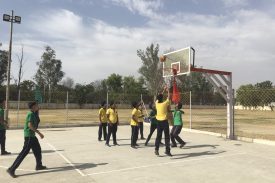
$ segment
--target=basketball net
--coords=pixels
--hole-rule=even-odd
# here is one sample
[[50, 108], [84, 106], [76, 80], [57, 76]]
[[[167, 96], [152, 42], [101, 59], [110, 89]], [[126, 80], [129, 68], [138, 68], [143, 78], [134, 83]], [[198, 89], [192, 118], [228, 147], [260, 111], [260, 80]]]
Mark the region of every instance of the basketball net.
[[172, 95], [171, 99], [174, 104], [175, 104], [179, 103], [181, 99], [180, 97], [180, 93], [177, 86], [176, 78], [177, 74], [177, 70], [175, 69], [171, 69], [172, 71], [173, 76], [172, 74], [172, 76], [168, 76], [164, 78], [165, 85], [170, 89], [172, 88]]
[[180, 102], [180, 93], [177, 86], [176, 80], [177, 70], [175, 69], [173, 69], [173, 88], [172, 97], [172, 101], [175, 105], [176, 104]]

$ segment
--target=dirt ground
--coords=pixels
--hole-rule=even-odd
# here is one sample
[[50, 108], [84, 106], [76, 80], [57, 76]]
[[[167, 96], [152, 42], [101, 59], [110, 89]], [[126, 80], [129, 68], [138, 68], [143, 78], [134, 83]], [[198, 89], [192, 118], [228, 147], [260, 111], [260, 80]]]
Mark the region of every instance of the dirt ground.
[[[275, 140], [275, 112], [267, 111], [236, 110], [235, 111], [235, 135], [253, 138], [259, 138], [271, 140]], [[92, 125], [98, 123], [98, 110], [92, 109], [76, 109], [62, 110], [57, 109], [57, 110], [40, 110], [41, 125], [52, 127], [63, 125]], [[195, 129], [220, 133], [226, 133], [226, 109], [192, 109], [192, 129]], [[11, 127], [23, 126], [27, 110], [20, 110], [19, 115], [19, 121], [17, 124], [17, 111], [13, 109], [10, 113], [10, 123]], [[118, 111], [121, 124], [129, 124], [131, 111], [130, 109], [119, 109]], [[184, 109], [185, 113], [183, 117], [184, 121], [184, 127], [190, 128], [190, 109]]]

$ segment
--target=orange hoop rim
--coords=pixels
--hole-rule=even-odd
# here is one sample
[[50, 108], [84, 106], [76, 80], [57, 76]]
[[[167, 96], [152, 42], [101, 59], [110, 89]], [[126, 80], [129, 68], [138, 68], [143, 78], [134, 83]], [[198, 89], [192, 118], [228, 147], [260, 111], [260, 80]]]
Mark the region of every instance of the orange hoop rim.
[[177, 76], [177, 71], [178, 73], [177, 69], [173, 68], [163, 68], [163, 71], [168, 71], [172, 73], [172, 76]]

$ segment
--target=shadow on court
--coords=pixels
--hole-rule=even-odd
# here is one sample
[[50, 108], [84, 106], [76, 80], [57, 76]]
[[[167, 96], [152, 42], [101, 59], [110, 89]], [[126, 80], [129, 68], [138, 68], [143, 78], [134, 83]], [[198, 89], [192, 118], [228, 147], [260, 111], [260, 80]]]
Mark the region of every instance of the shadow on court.
[[47, 130], [43, 130], [46, 131], [59, 132], [67, 131], [71, 131], [73, 129], [45, 129]]
[[205, 152], [191, 153], [177, 154], [173, 154], [173, 157], [170, 159], [182, 159], [194, 157], [208, 156], [212, 156], [224, 153], [227, 151], [214, 152], [208, 151], [203, 151]]
[[86, 163], [82, 164], [78, 163], [74, 163], [75, 167], [69, 166], [58, 167], [48, 168], [47, 169], [43, 171], [39, 171], [23, 174], [19, 174], [18, 177], [33, 175], [44, 174], [48, 173], [52, 173], [66, 171], [77, 169], [82, 170], [94, 168], [98, 166], [101, 166], [109, 164], [107, 163], [101, 163], [97, 164], [91, 163]]
[[183, 149], [190, 149], [199, 148], [203, 148], [207, 147], [208, 148], [209, 147], [215, 149], [220, 145], [210, 145], [206, 144], [204, 145], [195, 145], [191, 146], [189, 145], [184, 147]]
[[[42, 157], [43, 155], [43, 154], [56, 153], [56, 151], [61, 152], [65, 151], [63, 150], [55, 150], [57, 151], [51, 150], [42, 150]], [[19, 153], [13, 153], [10, 155], [19, 155]], [[31, 152], [27, 155], [29, 155], [33, 154], [33, 152]]]

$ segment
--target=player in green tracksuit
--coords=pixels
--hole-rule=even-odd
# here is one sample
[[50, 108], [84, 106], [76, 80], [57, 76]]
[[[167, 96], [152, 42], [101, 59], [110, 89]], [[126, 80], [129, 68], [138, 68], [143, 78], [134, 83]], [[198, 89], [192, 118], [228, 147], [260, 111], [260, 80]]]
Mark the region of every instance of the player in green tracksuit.
[[[150, 125], [150, 132], [146, 140], [145, 145], [146, 146], [147, 146], [150, 140], [152, 135], [157, 128], [158, 123], [156, 119], [156, 116], [157, 112], [154, 104], [150, 104], [149, 107], [151, 110], [150, 115], [149, 113]], [[163, 144], [161, 141], [160, 144]]]
[[184, 111], [181, 110], [182, 106], [182, 105], [180, 102], [176, 105], [175, 110], [171, 110], [173, 113], [174, 122], [173, 126], [174, 125], [171, 131], [170, 135], [172, 143], [171, 147], [177, 147], [177, 146], [176, 139], [180, 145], [180, 149], [181, 148], [186, 144], [179, 136], [180, 133], [182, 129], [183, 124], [182, 115], [183, 113], [184, 115]]
[[11, 177], [16, 178], [15, 172], [16, 170], [20, 165], [24, 159], [28, 154], [31, 148], [36, 160], [36, 170], [43, 170], [47, 167], [42, 165], [42, 158], [41, 147], [39, 142], [35, 134], [37, 133], [40, 137], [42, 140], [45, 136], [37, 129], [39, 120], [38, 119], [36, 114], [35, 113], [39, 110], [38, 106], [36, 102], [30, 102], [29, 104], [29, 108], [30, 110], [27, 115], [25, 124], [24, 129], [24, 145], [22, 150], [12, 165], [7, 171]]

